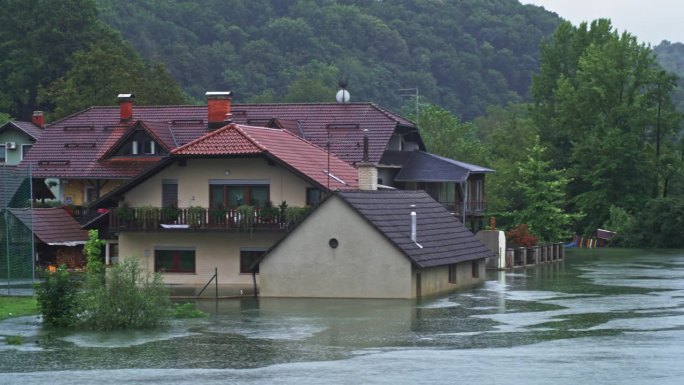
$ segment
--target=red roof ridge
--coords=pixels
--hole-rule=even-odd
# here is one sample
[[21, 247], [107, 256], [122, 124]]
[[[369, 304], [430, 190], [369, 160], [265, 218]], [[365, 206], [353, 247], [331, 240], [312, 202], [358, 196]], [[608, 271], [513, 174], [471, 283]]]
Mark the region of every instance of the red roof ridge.
[[249, 140], [256, 146], [263, 151], [270, 152], [265, 146], [255, 139], [244, 130], [243, 127], [259, 129], [266, 129], [274, 131], [284, 131], [281, 129], [275, 129], [263, 127], [259, 127], [243, 125], [240, 125], [233, 123], [228, 127], [233, 127]]

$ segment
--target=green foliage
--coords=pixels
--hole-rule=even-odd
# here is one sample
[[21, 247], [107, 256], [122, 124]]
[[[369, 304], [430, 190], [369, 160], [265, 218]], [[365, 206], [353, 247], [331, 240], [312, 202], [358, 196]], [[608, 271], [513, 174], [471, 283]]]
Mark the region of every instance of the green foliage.
[[153, 104], [158, 105], [187, 103], [187, 99], [165, 70], [163, 65], [150, 65], [144, 62], [133, 49], [126, 45], [119, 37], [114, 35], [111, 39], [95, 42], [85, 49], [74, 54], [72, 67], [65, 75], [39, 90], [38, 101], [56, 106], [54, 112], [49, 115], [50, 120], [56, 120], [93, 105], [114, 105], [116, 95], [124, 91], [135, 94], [137, 105]]
[[684, 224], [684, 198], [679, 197], [675, 198], [657, 198], [649, 201], [638, 214], [639, 222], [635, 221], [630, 233], [629, 239], [622, 238], [627, 246], [632, 246], [636, 245], [644, 247], [669, 248], [680, 248], [684, 247], [684, 239], [681, 235]]
[[284, 220], [287, 225], [290, 226], [294, 225], [300, 222], [308, 213], [310, 209], [307, 207], [286, 207], [284, 211]]
[[524, 161], [516, 163], [518, 170], [518, 178], [511, 189], [517, 191], [521, 200], [519, 209], [510, 213], [512, 224], [526, 224], [532, 232], [544, 241], [556, 242], [567, 238], [571, 233], [572, 222], [580, 216], [565, 212], [563, 205], [566, 201], [566, 187], [569, 181], [564, 170], [554, 170], [551, 166], [551, 162], [544, 159], [545, 148], [540, 145], [537, 138], [531, 145], [528, 158]]
[[205, 221], [204, 219], [206, 211], [203, 207], [197, 206], [190, 206], [187, 210], [186, 214], [187, 216], [187, 224], [194, 227], [199, 227], [203, 225]]
[[428, 150], [433, 153], [450, 158], [475, 163], [485, 163], [485, 151], [483, 146], [475, 134], [475, 127], [469, 123], [463, 123], [459, 119], [446, 109], [433, 105], [429, 105], [420, 109], [419, 121], [420, 121], [421, 136]]
[[84, 254], [86, 255], [87, 265], [87, 277], [86, 281], [89, 286], [91, 280], [95, 280], [95, 285], [99, 285], [104, 280], [105, 270], [101, 252], [105, 242], [99, 239], [98, 230], [88, 230], [88, 240], [84, 246]]
[[598, 20], [589, 24], [583, 23], [576, 27], [564, 22], [548, 42], [542, 45], [540, 72], [533, 80], [532, 91], [534, 99], [532, 115], [539, 130], [542, 144], [549, 147], [553, 168], [566, 169], [571, 178], [568, 189], [574, 211], [588, 213], [577, 225], [578, 232], [589, 233], [594, 231], [609, 219], [611, 205], [623, 208], [639, 207], [656, 195], [667, 195], [678, 167], [667, 154], [675, 154], [681, 147], [679, 141], [681, 116], [677, 114], [670, 100], [675, 79], [659, 67], [649, 47], [638, 43], [635, 37], [627, 33], [617, 34], [609, 20]]
[[114, 213], [121, 224], [126, 224], [135, 218], [135, 210], [127, 205], [128, 204], [124, 204], [115, 208], [114, 209]]
[[190, 302], [180, 303], [174, 305], [173, 312], [173, 317], [178, 319], [195, 318], [203, 318], [208, 317], [206, 313], [202, 311], [197, 309], [195, 304]]
[[24, 338], [20, 335], [16, 335], [14, 336], [7, 336], [6, 335], [5, 340], [8, 345], [22, 345], [24, 341]]
[[30, 120], [32, 110], [50, 110], [49, 105], [39, 105], [36, 101], [38, 89], [49, 84], [65, 74], [71, 66], [70, 55], [83, 49], [90, 43], [103, 37], [103, 33], [106, 29], [97, 19], [97, 11], [93, 0], [75, 0], [71, 1], [51, 0], [38, 1], [8, 0], [3, 2], [0, 17], [0, 77], [0, 111], [7, 112], [21, 120]]
[[167, 312], [170, 305], [168, 297], [168, 290], [164, 285], [160, 275], [158, 274], [151, 275], [142, 271], [137, 260], [133, 258], [126, 258], [123, 262], [119, 263], [108, 269], [106, 282], [81, 293], [79, 299], [81, 310], [75, 326], [86, 329], [101, 330], [154, 328], [165, 325]]
[[170, 224], [177, 222], [181, 213], [180, 209], [174, 206], [168, 206], [161, 208], [160, 214], [162, 223], [172, 223]]
[[12, 317], [16, 317], [28, 315], [33, 315], [38, 313], [38, 305], [36, 299], [32, 297], [14, 297], [0, 296], [0, 320]]
[[251, 232], [253, 229], [255, 218], [255, 210], [254, 206], [248, 205], [241, 205], [237, 207], [236, 213], [239, 220], [239, 229], [245, 231]]
[[616, 232], [616, 234], [611, 241], [611, 245], [616, 246], [639, 246], [635, 241], [639, 230], [639, 224], [634, 216], [622, 208], [612, 205], [609, 210], [609, 220], [601, 228]]
[[76, 320], [76, 316], [79, 310], [77, 299], [77, 294], [80, 287], [80, 283], [72, 278], [64, 265], [62, 265], [54, 272], [48, 273], [45, 281], [36, 287], [36, 293], [39, 309], [42, 316], [44, 325], [52, 327], [68, 327], [73, 325]]
[[[532, 73], [537, 70], [538, 43], [553, 31], [560, 21], [557, 16], [542, 9], [513, 2], [483, 2], [475, 0], [452, 2], [422, 1], [378, 2], [236, 0], [228, 2], [216, 0], [185, 0], [170, 2], [143, 0], [132, 2], [98, 0], [101, 19], [122, 33], [145, 58], [163, 61], [172, 75], [191, 96], [200, 99], [208, 89], [230, 89], [235, 91], [236, 101], [310, 101], [333, 100], [338, 77], [348, 77], [352, 101], [373, 101], [398, 111], [405, 100], [395, 90], [415, 86], [429, 99], [466, 119], [482, 114], [488, 105], [518, 101], [526, 97]], [[309, 70], [312, 65], [327, 68], [324, 76]]]

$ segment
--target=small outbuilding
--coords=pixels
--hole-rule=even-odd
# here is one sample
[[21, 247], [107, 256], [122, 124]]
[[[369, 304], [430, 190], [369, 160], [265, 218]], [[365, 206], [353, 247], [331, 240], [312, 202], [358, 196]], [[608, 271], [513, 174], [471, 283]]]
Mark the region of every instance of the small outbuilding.
[[485, 279], [485, 259], [494, 254], [480, 241], [449, 211], [423, 191], [379, 190], [375, 191], [349, 191], [334, 193], [325, 200], [302, 222], [269, 250], [254, 268], [258, 270], [260, 280], [259, 295], [266, 297], [327, 297], [350, 298], [413, 298], [446, 292], [480, 283]]

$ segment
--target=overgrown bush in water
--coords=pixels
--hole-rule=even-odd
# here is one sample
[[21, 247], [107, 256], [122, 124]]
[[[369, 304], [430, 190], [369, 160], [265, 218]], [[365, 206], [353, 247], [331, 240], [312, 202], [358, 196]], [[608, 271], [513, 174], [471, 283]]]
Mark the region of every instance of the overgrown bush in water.
[[87, 272], [84, 285], [73, 279], [64, 266], [49, 274], [44, 283], [36, 289], [38, 301], [44, 324], [48, 326], [67, 327], [101, 330], [136, 328], [151, 328], [165, 324], [170, 306], [168, 292], [159, 274], [151, 274], [143, 271], [136, 259], [130, 258], [106, 270], [101, 262], [100, 251], [103, 242], [98, 239], [96, 231], [91, 231], [89, 240], [84, 248], [88, 258]]
[[164, 285], [160, 275], [146, 273], [141, 270], [137, 260], [130, 258], [108, 269], [105, 283], [98, 287], [87, 290], [82, 293], [79, 300], [81, 311], [77, 320], [77, 325], [87, 329], [104, 330], [135, 328], [151, 328], [165, 325], [170, 304], [168, 290]]
[[194, 303], [187, 302], [185, 303], [180, 303], [175, 305], [173, 312], [173, 316], [176, 318], [203, 318], [208, 315], [204, 312], [197, 309]]
[[75, 322], [78, 311], [77, 295], [80, 287], [80, 282], [72, 278], [65, 266], [61, 265], [55, 272], [49, 272], [44, 282], [36, 287], [36, 293], [39, 310], [42, 315], [44, 325], [55, 327], [67, 327], [72, 326]]

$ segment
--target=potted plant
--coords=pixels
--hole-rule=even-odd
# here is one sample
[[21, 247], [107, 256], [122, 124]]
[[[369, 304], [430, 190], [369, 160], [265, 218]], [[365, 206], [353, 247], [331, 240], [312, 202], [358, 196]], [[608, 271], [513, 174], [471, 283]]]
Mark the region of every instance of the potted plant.
[[255, 220], [255, 211], [254, 206], [248, 205], [241, 205], [237, 207], [236, 214], [238, 226], [238, 229], [252, 232]]
[[135, 216], [135, 210], [126, 203], [121, 204], [123, 205], [117, 207], [113, 210], [118, 222], [119, 226], [128, 226]]
[[161, 208], [161, 219], [162, 223], [176, 224], [181, 213], [180, 209], [173, 205], [169, 206]]
[[284, 220], [287, 227], [293, 226], [304, 218], [308, 212], [308, 208], [304, 207], [287, 207], [285, 210]]
[[210, 208], [209, 213], [211, 219], [211, 223], [219, 225], [225, 225], [226, 221], [226, 216], [228, 212], [227, 208], [223, 204], [219, 204], [218, 206]]
[[160, 208], [148, 205], [139, 208], [139, 216], [142, 221], [142, 226], [144, 229], [153, 228], [157, 228], [160, 215]]
[[187, 220], [188, 224], [192, 227], [201, 227], [204, 223], [205, 209], [199, 206], [190, 206], [187, 210]]
[[265, 223], [275, 223], [278, 221], [280, 210], [278, 207], [273, 207], [271, 202], [269, 200], [265, 207], [261, 208], [259, 212], [261, 221]]

